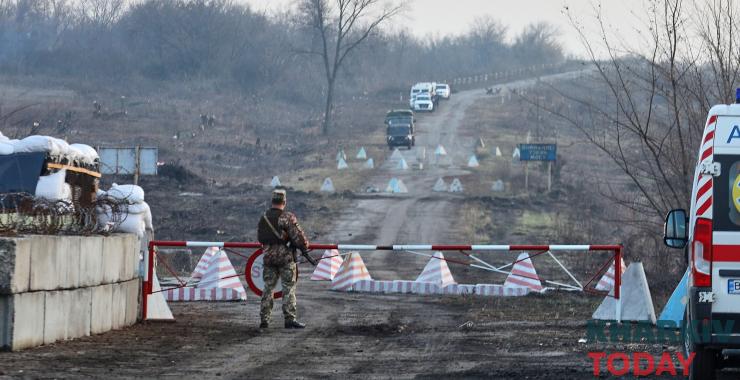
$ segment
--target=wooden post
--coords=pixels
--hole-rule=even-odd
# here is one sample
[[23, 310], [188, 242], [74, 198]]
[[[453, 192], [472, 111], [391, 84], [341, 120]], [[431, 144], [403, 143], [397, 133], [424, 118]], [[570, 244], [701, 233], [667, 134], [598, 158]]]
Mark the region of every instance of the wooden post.
[[525, 169], [525, 193], [528, 192], [528, 161], [525, 161], [524, 165]]
[[550, 192], [552, 188], [552, 161], [548, 161], [548, 192]]
[[137, 145], [135, 149], [135, 166], [134, 181], [134, 185], [138, 185], [139, 178], [140, 174], [140, 145]]

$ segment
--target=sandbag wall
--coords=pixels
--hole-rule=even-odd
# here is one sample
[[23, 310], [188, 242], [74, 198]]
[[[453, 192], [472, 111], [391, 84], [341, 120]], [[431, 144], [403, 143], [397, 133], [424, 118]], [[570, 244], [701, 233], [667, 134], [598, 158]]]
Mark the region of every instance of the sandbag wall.
[[139, 260], [139, 239], [133, 234], [116, 234], [108, 236], [45, 236], [37, 235], [9, 238], [0, 238], [0, 349], [15, 350], [96, 334], [134, 324], [139, 314], [140, 280], [138, 276]]

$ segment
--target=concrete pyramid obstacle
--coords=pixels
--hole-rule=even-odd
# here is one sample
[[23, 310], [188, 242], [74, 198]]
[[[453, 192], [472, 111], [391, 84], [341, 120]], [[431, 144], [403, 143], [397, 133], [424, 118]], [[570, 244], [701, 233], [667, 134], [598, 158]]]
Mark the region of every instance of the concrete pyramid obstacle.
[[400, 170], [407, 170], [409, 167], [405, 159], [402, 157], [399, 162], [396, 168]]
[[500, 157], [502, 156], [502, 153], [499, 147], [497, 146], [496, 145], [495, 152], [495, 156]]
[[343, 158], [340, 158], [337, 165], [337, 169], [340, 170], [346, 169], [348, 168], [348, 164], [346, 162]]
[[367, 155], [366, 151], [364, 147], [361, 147], [356, 156], [356, 159], [361, 160], [367, 159]]
[[391, 160], [399, 160], [404, 159], [403, 155], [402, 154], [399, 150], [400, 149], [396, 148], [390, 157]]
[[374, 167], [374, 162], [373, 158], [370, 158], [365, 162], [364, 167], [368, 169], [373, 169]]
[[[227, 299], [246, 299], [246, 292], [231, 262], [226, 254], [224, 250], [220, 250], [212, 256], [208, 264], [207, 270], [200, 281], [197, 285], [197, 289], [230, 289], [234, 292], [224, 294], [231, 296]], [[224, 298], [218, 298], [219, 300]]]
[[503, 192], [505, 189], [505, 185], [503, 181], [499, 180], [493, 182], [491, 190], [495, 192]]
[[436, 147], [434, 154], [437, 156], [446, 156], [447, 154], [447, 153], [444, 147], [441, 144]]
[[478, 161], [475, 155], [472, 155], [469, 159], [467, 165], [469, 167], [478, 167], [480, 166]]
[[210, 257], [202, 277], [195, 287], [185, 287], [167, 290], [165, 296], [168, 301], [219, 301], [246, 300], [246, 292], [241, 282], [225, 252], [217, 249]]
[[219, 247], [211, 247], [207, 248], [197, 264], [195, 269], [191, 275], [191, 280], [200, 280], [206, 272], [209, 263], [214, 254], [215, 254], [219, 251]]
[[684, 274], [680, 282], [673, 292], [667, 303], [664, 307], [658, 319], [660, 321], [671, 321], [675, 323], [676, 328], [679, 328], [684, 318], [687, 301], [687, 284], [689, 272], [688, 269]]
[[[621, 321], [648, 321], [654, 325], [656, 322], [656, 316], [649, 288], [642, 263], [636, 262], [632, 262], [628, 267], [622, 278], [621, 294]], [[613, 288], [608, 295], [593, 314], [591, 319], [600, 320], [616, 320], [617, 304], [614, 294]]]
[[278, 176], [274, 176], [271, 181], [270, 186], [273, 188], [280, 186], [281, 186], [281, 183]]
[[445, 260], [442, 252], [435, 252], [423, 270], [421, 274], [417, 277], [416, 282], [433, 283], [441, 286], [445, 286], [456, 283]]
[[504, 283], [504, 287], [521, 287], [528, 288], [532, 291], [538, 292], [542, 292], [544, 289], [529, 256], [526, 252], [520, 253], [507, 278]]
[[322, 280], [330, 281], [334, 278], [343, 263], [343, 260], [338, 250], [334, 249], [332, 250], [325, 250], [324, 254], [315, 269], [310, 279], [316, 281], [324, 281]]
[[457, 178], [455, 178], [452, 182], [449, 187], [449, 192], [463, 192], [463, 187], [459, 179]]
[[336, 161], [339, 161], [341, 159], [346, 161], [346, 155], [343, 149], [339, 151], [336, 156]]
[[372, 280], [371, 276], [364, 263], [359, 253], [353, 251], [344, 261], [332, 281], [332, 290], [347, 291], [353, 290], [353, 287], [356, 282], [364, 280]]
[[[613, 262], [607, 271], [602, 277], [595, 287], [596, 290], [603, 291], [610, 291], [614, 287], [615, 269]], [[621, 263], [621, 273], [624, 274], [626, 270], [627, 266], [626, 267], [623, 257]]]
[[320, 189], [321, 192], [328, 192], [332, 193], [335, 192], [335, 189], [332, 181], [331, 178], [325, 178], [325, 179]]
[[433, 188], [433, 191], [438, 192], [447, 192], [449, 189], [448, 185], [445, 182], [443, 178], [438, 178], [438, 179]]
[[386, 187], [385, 191], [391, 193], [408, 193], [408, 190], [402, 180], [399, 179], [394, 177], [389, 182], [388, 186]]
[[512, 156], [514, 158], [520, 158], [521, 154], [520, 156], [520, 152], [518, 148], [519, 147], [515, 148]]
[[163, 293], [155, 270], [153, 271], [152, 288], [152, 294], [148, 295], [147, 300], [147, 311], [146, 319], [149, 320], [160, 320], [159, 321], [174, 320], [174, 317], [165, 299], [165, 295]]

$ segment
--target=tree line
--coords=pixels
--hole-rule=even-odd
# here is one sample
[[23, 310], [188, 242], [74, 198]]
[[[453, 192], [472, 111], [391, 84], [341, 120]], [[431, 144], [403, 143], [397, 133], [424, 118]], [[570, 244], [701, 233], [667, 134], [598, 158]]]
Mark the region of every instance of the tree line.
[[[532, 24], [513, 34], [497, 20], [483, 17], [476, 20], [466, 34], [436, 38], [414, 36], [408, 29], [390, 33], [383, 22], [374, 24], [383, 5], [375, 0], [303, 0], [281, 13], [268, 15], [251, 9], [248, 5], [228, 0], [0, 0], [0, 71], [5, 75], [46, 75], [64, 78], [77, 78], [94, 83], [118, 84], [133, 81], [174, 81], [205, 80], [219, 89], [246, 93], [270, 87], [272, 94], [291, 101], [319, 106], [328, 89], [327, 64], [323, 59], [322, 38], [334, 43], [341, 34], [349, 44], [359, 41], [330, 74], [336, 85], [336, 94], [394, 92], [420, 80], [440, 80], [456, 76], [491, 72], [536, 64], [563, 61], [564, 53], [557, 39], [558, 31], [548, 24]], [[356, 10], [365, 6], [368, 12], [358, 15], [351, 25], [341, 23], [341, 11]], [[402, 1], [388, 8], [387, 18], [406, 11]], [[335, 54], [335, 43], [326, 50], [327, 55]], [[342, 45], [340, 54], [349, 46]]]

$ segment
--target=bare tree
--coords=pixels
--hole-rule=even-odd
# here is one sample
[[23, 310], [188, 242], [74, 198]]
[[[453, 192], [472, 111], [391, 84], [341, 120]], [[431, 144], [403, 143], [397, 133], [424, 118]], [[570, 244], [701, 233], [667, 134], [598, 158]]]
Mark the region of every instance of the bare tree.
[[696, 153], [702, 134], [707, 113], [712, 104], [731, 101], [733, 87], [738, 78], [738, 47], [733, 40], [738, 31], [736, 17], [738, 5], [729, 0], [708, 0], [699, 2], [694, 10], [687, 10], [683, 0], [654, 0], [650, 2], [644, 41], [625, 41], [610, 33], [599, 7], [594, 7], [601, 34], [592, 37], [572, 16], [571, 20], [578, 31], [595, 70], [593, 80], [569, 87], [553, 88], [574, 106], [574, 112], [558, 109], [547, 109], [582, 131], [587, 140], [609, 157], [625, 176], [627, 182], [602, 184], [603, 193], [627, 212], [624, 220], [641, 229], [652, 231], [659, 225], [665, 212], [675, 207], [687, 207], [690, 200]]
[[315, 31], [319, 39], [319, 46], [303, 52], [320, 56], [323, 63], [327, 87], [322, 132], [327, 134], [331, 126], [331, 121], [334, 102], [334, 94], [337, 78], [341, 68], [348, 56], [385, 22], [389, 20], [400, 12], [403, 7], [403, 2], [399, 5], [385, 5], [380, 10], [380, 0], [304, 0], [300, 7], [301, 13], [310, 27]]

